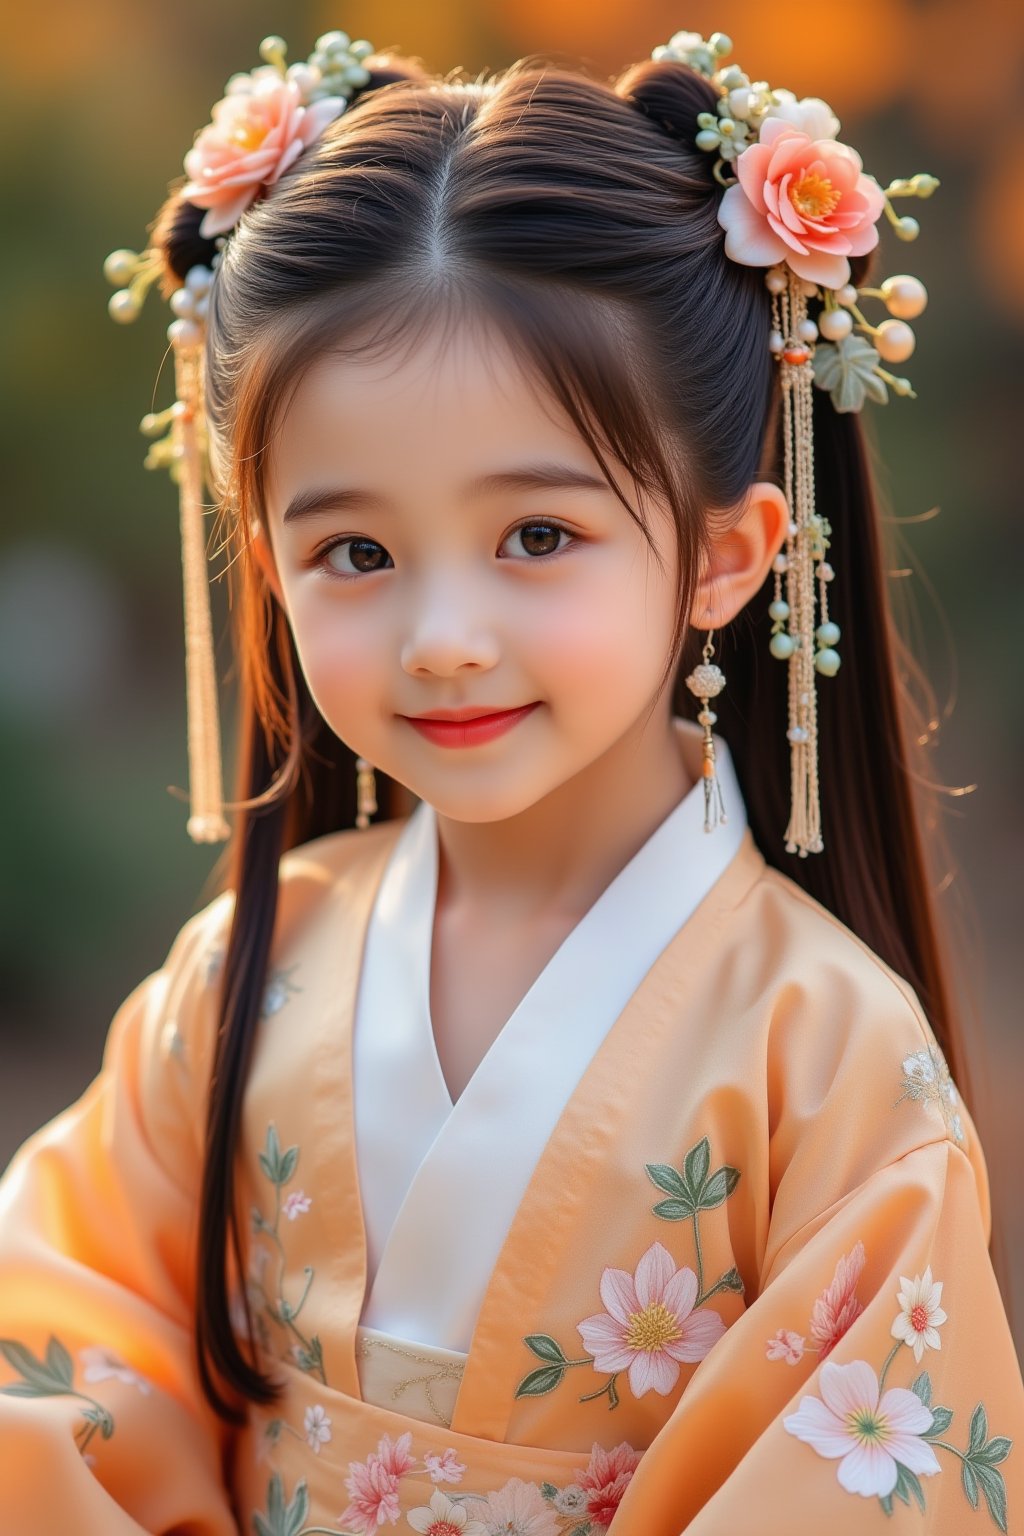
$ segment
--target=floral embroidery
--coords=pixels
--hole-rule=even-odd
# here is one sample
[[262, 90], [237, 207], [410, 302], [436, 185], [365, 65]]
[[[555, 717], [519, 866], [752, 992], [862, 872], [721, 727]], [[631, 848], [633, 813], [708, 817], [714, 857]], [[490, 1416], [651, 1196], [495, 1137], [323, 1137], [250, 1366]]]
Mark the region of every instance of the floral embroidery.
[[[279, 1012], [285, 1005], [292, 994], [300, 992], [304, 989], [290, 980], [291, 974], [299, 967], [297, 963], [286, 969], [271, 969], [263, 994], [259, 1017], [267, 1018]], [[218, 976], [222, 968], [226, 953], [223, 946], [218, 945], [211, 950], [208, 955], [205, 978], [207, 986]]]
[[570, 1368], [589, 1365], [612, 1374], [597, 1391], [579, 1396], [583, 1403], [608, 1394], [610, 1410], [618, 1406], [617, 1376], [626, 1369], [631, 1393], [637, 1398], [652, 1390], [665, 1396], [674, 1389], [680, 1374], [679, 1362], [700, 1362], [725, 1331], [725, 1322], [717, 1312], [704, 1309], [704, 1303], [720, 1290], [743, 1292], [743, 1281], [734, 1267], [705, 1290], [699, 1226], [699, 1212], [717, 1208], [730, 1196], [739, 1178], [739, 1170], [727, 1165], [710, 1172], [710, 1142], [705, 1136], [686, 1153], [682, 1171], [665, 1164], [645, 1164], [649, 1179], [669, 1197], [653, 1206], [653, 1214], [669, 1221], [692, 1220], [696, 1269], [678, 1266], [662, 1243], [654, 1242], [639, 1259], [634, 1273], [613, 1267], [604, 1268], [598, 1290], [607, 1311], [593, 1314], [576, 1325], [584, 1346], [591, 1354], [569, 1359], [556, 1339], [544, 1333], [525, 1336], [524, 1343], [544, 1364], [523, 1377], [514, 1396], [541, 1396], [557, 1388]]
[[321, 1341], [315, 1333], [308, 1339], [299, 1328], [298, 1321], [315, 1275], [314, 1265], [304, 1265], [305, 1287], [297, 1301], [287, 1300], [282, 1289], [287, 1257], [279, 1230], [283, 1215], [293, 1222], [310, 1208], [312, 1200], [299, 1189], [282, 1199], [282, 1189], [295, 1175], [300, 1149], [296, 1144], [282, 1152], [275, 1125], [272, 1121], [268, 1127], [264, 1149], [259, 1155], [260, 1167], [274, 1189], [275, 1203], [273, 1218], [269, 1220], [257, 1206], [252, 1206], [251, 1217], [253, 1232], [267, 1235], [277, 1254], [278, 1266], [271, 1296], [266, 1275], [274, 1251], [254, 1241], [248, 1269], [247, 1296], [256, 1312], [261, 1342], [267, 1353], [273, 1348], [268, 1322], [291, 1338], [291, 1356], [300, 1369], [316, 1375], [327, 1385]]
[[923, 1276], [915, 1276], [913, 1283], [901, 1275], [901, 1288], [898, 1294], [901, 1310], [891, 1328], [892, 1335], [912, 1345], [916, 1362], [920, 1363], [925, 1348], [939, 1349], [942, 1344], [936, 1327], [947, 1320], [947, 1314], [939, 1305], [943, 1282], [932, 1282], [931, 1269], [928, 1265]]
[[[434, 1536], [436, 1532], [441, 1536], [487, 1536], [487, 1528], [478, 1520], [468, 1515], [465, 1506], [456, 1504], [438, 1489], [431, 1496], [429, 1506], [412, 1510], [408, 1516], [408, 1523], [415, 1531]], [[522, 1528], [510, 1524], [508, 1528], [513, 1531]]]
[[[925, 1348], [941, 1348], [937, 1327], [948, 1319], [940, 1304], [942, 1281], [933, 1281], [930, 1266], [912, 1281], [901, 1275], [897, 1298], [900, 1308], [890, 1331], [896, 1339], [877, 1377], [870, 1363], [858, 1359], [847, 1364], [825, 1361], [820, 1368], [820, 1397], [803, 1395], [798, 1411], [782, 1419], [786, 1431], [808, 1444], [822, 1457], [839, 1460], [837, 1480], [849, 1492], [879, 1499], [886, 1514], [892, 1514], [894, 1497], [925, 1510], [925, 1496], [920, 1479], [943, 1470], [934, 1448], [942, 1449], [959, 1458], [963, 1490], [974, 1509], [982, 1493], [993, 1521], [1001, 1532], [1007, 1532], [1006, 1489], [998, 1464], [1005, 1460], [1014, 1444], [1008, 1436], [989, 1437], [986, 1410], [980, 1401], [974, 1409], [964, 1450], [941, 1438], [953, 1420], [953, 1409], [932, 1405], [932, 1384], [927, 1371], [921, 1373], [906, 1387], [883, 1389], [889, 1369], [906, 1344], [919, 1364]], [[796, 1362], [802, 1352], [803, 1339], [781, 1328], [768, 1345], [768, 1357]], [[863, 1265], [863, 1246], [860, 1242], [837, 1266], [836, 1279], [822, 1297], [832, 1297], [838, 1281], [850, 1281], [853, 1260], [858, 1261], [852, 1284]], [[839, 1314], [851, 1318], [848, 1307]]]
[[79, 1358], [86, 1363], [83, 1373], [83, 1380], [92, 1382], [115, 1378], [127, 1383], [136, 1385], [143, 1395], [152, 1393], [152, 1384], [144, 1377], [126, 1365], [113, 1351], [101, 1346], [94, 1346], [79, 1350]]
[[[22, 1379], [0, 1387], [0, 1392], [13, 1396], [28, 1397], [69, 1396], [79, 1398], [88, 1405], [80, 1411], [86, 1423], [75, 1433], [75, 1441], [88, 1465], [95, 1465], [95, 1457], [85, 1450], [98, 1428], [103, 1439], [110, 1439], [115, 1429], [114, 1416], [98, 1401], [74, 1388], [74, 1366], [70, 1353], [60, 1340], [51, 1334], [46, 1347], [45, 1359], [39, 1359], [27, 1346], [13, 1339], [0, 1339], [0, 1352]], [[136, 1385], [143, 1394], [150, 1394], [153, 1385], [107, 1348], [96, 1346], [79, 1350], [79, 1356], [87, 1364], [83, 1376], [86, 1381], [99, 1381], [114, 1378]]]
[[894, 1107], [908, 1097], [913, 1100], [934, 1103], [939, 1108], [948, 1129], [958, 1143], [965, 1143], [965, 1133], [960, 1113], [956, 1107], [959, 1103], [959, 1096], [944, 1057], [937, 1044], [932, 1044], [905, 1057], [902, 1063], [902, 1080], [904, 1091], [894, 1102]]
[[[548, 1481], [539, 1485], [515, 1476], [488, 1494], [449, 1493], [436, 1486], [427, 1504], [419, 1502], [404, 1512], [408, 1527], [424, 1536], [593, 1536], [601, 1536], [609, 1527], [642, 1456], [625, 1441], [609, 1450], [595, 1443], [586, 1465], [580, 1467], [574, 1481], [560, 1488]], [[401, 1483], [406, 1474], [421, 1469], [429, 1471], [433, 1482], [459, 1483], [467, 1469], [450, 1446], [442, 1454], [427, 1453], [420, 1464], [411, 1452], [411, 1430], [394, 1440], [386, 1433], [363, 1462], [351, 1462], [345, 1484], [351, 1500], [338, 1517], [338, 1527], [306, 1525], [310, 1499], [305, 1479], [300, 1480], [287, 1504], [281, 1477], [275, 1470], [269, 1481], [265, 1511], [253, 1511], [252, 1526], [255, 1536], [371, 1536], [384, 1524], [397, 1525], [402, 1515]]]
[[304, 1417], [304, 1422], [307, 1441], [314, 1452], [319, 1453], [321, 1444], [328, 1442], [332, 1438], [330, 1426], [332, 1421], [322, 1405], [317, 1404], [307, 1407]]
[[851, 1252], [838, 1260], [832, 1281], [815, 1302], [811, 1312], [810, 1331], [814, 1342], [808, 1346], [805, 1337], [787, 1329], [780, 1328], [772, 1339], [766, 1342], [767, 1359], [783, 1359], [790, 1364], [796, 1364], [803, 1356], [805, 1348], [817, 1351], [823, 1361], [864, 1308], [854, 1292], [865, 1262], [864, 1242], [858, 1240]]

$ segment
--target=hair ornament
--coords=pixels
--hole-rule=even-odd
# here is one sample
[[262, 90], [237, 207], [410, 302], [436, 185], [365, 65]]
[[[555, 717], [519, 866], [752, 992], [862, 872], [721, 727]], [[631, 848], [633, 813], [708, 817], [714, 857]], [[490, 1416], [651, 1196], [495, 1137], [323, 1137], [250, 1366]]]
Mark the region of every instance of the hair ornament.
[[[175, 401], [167, 409], [145, 415], [139, 429], [153, 441], [144, 460], [146, 468], [166, 468], [178, 486], [182, 546], [190, 813], [186, 829], [195, 842], [224, 841], [231, 833], [223, 814], [222, 761], [204, 523], [204, 490], [211, 482], [203, 382], [203, 355], [211, 291], [227, 240], [243, 215], [347, 107], [354, 94], [371, 79], [363, 61], [376, 51], [370, 42], [333, 30], [320, 37], [307, 61], [286, 66], [287, 45], [279, 35], [265, 37], [258, 48], [263, 65], [231, 76], [205, 127], [198, 131], [183, 163], [187, 178], [180, 195], [204, 213], [197, 234], [216, 246], [209, 265], [195, 263], [167, 299], [174, 316], [167, 329], [175, 364]], [[135, 321], [151, 285], [167, 272], [160, 250], [150, 247], [141, 254], [125, 248], [110, 252], [103, 265], [104, 276], [118, 289], [107, 302], [110, 316], [121, 324]]]
[[[836, 574], [827, 556], [832, 528], [814, 506], [813, 385], [828, 393], [837, 412], [859, 411], [868, 397], [884, 405], [889, 393], [916, 399], [909, 380], [889, 372], [881, 363], [901, 364], [911, 356], [917, 341], [909, 322], [927, 307], [927, 291], [918, 278], [904, 273], [888, 277], [878, 288], [853, 285], [849, 257], [866, 255], [879, 244], [878, 223], [883, 211], [901, 241], [917, 239], [919, 222], [894, 210], [894, 197], [930, 198], [940, 181], [925, 173], [882, 186], [866, 172], [856, 150], [838, 140], [840, 121], [827, 102], [755, 81], [736, 65], [722, 65], [733, 44], [726, 34], [680, 31], [652, 50], [652, 59], [681, 61], [710, 81], [718, 93], [716, 111], [697, 113], [696, 149], [716, 155], [713, 176], [724, 189], [716, 216], [725, 233], [724, 254], [741, 265], [763, 267], [772, 309], [768, 346], [779, 367], [783, 407], [784, 489], [790, 512], [786, 549], [775, 558], [770, 654], [789, 663], [788, 716], [791, 774], [791, 812], [785, 835], [785, 851], [801, 855], [823, 851], [818, 770], [816, 676], [835, 677], [840, 665], [840, 627], [829, 615], [828, 586]], [[891, 317], [874, 326], [858, 306], [864, 298], [881, 299]], [[821, 305], [813, 318], [807, 306], [812, 299]]]

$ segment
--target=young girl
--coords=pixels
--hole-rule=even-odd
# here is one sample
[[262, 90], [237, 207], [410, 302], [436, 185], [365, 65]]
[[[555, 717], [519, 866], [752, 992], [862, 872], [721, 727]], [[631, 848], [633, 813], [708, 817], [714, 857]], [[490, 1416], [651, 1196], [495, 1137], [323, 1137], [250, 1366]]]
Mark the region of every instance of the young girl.
[[[154, 279], [172, 301], [178, 404], [143, 423], [182, 491], [194, 838], [225, 835], [202, 552], [202, 475], [226, 518], [242, 689], [238, 817], [222, 886], [115, 1014], [101, 1072], [84, 1096], [27, 1141], [0, 1185], [0, 1525], [13, 1536], [414, 1531], [439, 1536], [715, 1536], [719, 1533], [1024, 1530], [1024, 1387], [988, 1251], [991, 1223], [985, 1155], [956, 1086], [963, 1057], [911, 790], [913, 767], [859, 408], [911, 386], [881, 365], [908, 357], [925, 291], [908, 273], [866, 286], [881, 214], [912, 234], [891, 199], [935, 189], [925, 175], [883, 190], [843, 142], [831, 110], [723, 65], [728, 39], [681, 33], [611, 85], [528, 60], [492, 79], [442, 80], [335, 32], [298, 66], [269, 38], [256, 71], [234, 76], [156, 222], [148, 252], [109, 257], [114, 316], [131, 319]], [[894, 319], [874, 326], [860, 306], [880, 297]]]

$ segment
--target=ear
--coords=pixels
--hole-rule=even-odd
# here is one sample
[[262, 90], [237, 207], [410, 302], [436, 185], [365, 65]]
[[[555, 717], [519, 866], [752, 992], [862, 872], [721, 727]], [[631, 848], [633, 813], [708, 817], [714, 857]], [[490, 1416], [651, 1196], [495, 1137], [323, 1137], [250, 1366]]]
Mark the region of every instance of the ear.
[[253, 519], [253, 535], [250, 545], [251, 552], [260, 567], [265, 578], [281, 605], [285, 606], [281, 584], [269, 538], [259, 519]]
[[775, 558], [786, 538], [790, 515], [784, 492], [771, 482], [759, 481], [752, 484], [740, 505], [745, 508], [737, 520], [723, 520], [723, 531], [714, 534], [709, 564], [696, 589], [690, 623], [701, 630], [721, 628], [733, 619], [760, 590]]

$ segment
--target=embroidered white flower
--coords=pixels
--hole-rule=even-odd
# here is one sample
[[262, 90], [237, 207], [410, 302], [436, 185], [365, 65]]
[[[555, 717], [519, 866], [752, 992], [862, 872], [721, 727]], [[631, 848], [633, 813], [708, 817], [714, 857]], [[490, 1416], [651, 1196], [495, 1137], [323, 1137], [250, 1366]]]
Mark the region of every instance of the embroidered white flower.
[[892, 1493], [898, 1478], [897, 1462], [919, 1476], [937, 1473], [942, 1469], [931, 1446], [921, 1436], [932, 1425], [933, 1413], [912, 1391], [899, 1387], [889, 1388], [880, 1396], [879, 1380], [867, 1361], [857, 1360], [845, 1365], [825, 1360], [820, 1369], [821, 1398], [802, 1396], [799, 1410], [782, 1420], [787, 1431], [808, 1444], [823, 1458], [841, 1458], [836, 1477], [845, 1490], [865, 1496], [883, 1498]]
[[588, 1496], [585, 1490], [576, 1484], [571, 1484], [557, 1492], [552, 1502], [555, 1509], [561, 1514], [582, 1519], [586, 1515], [588, 1507]]
[[466, 1471], [466, 1465], [458, 1460], [457, 1453], [449, 1446], [442, 1454], [428, 1453], [424, 1456], [424, 1463], [430, 1473], [431, 1478], [435, 1483], [446, 1482], [459, 1483]]
[[291, 1192], [282, 1202], [282, 1211], [292, 1222], [301, 1214], [309, 1210], [311, 1205], [311, 1197], [306, 1196], [302, 1190]]
[[83, 1348], [79, 1350], [79, 1357], [85, 1364], [83, 1375], [84, 1381], [95, 1382], [115, 1378], [127, 1383], [136, 1385], [145, 1396], [152, 1392], [152, 1384], [144, 1377], [129, 1367], [113, 1352], [101, 1346]]
[[905, 1098], [933, 1103], [939, 1109], [948, 1128], [957, 1142], [963, 1144], [965, 1140], [965, 1132], [961, 1116], [956, 1110], [960, 1103], [959, 1095], [942, 1052], [937, 1045], [930, 1045], [904, 1057], [902, 1061], [902, 1076], [903, 1092], [895, 1102], [899, 1103]]
[[304, 1418], [304, 1429], [307, 1442], [313, 1451], [319, 1454], [321, 1444], [330, 1441], [332, 1437], [330, 1428], [332, 1421], [322, 1405], [316, 1403], [306, 1408]]
[[487, 1529], [481, 1522], [471, 1516], [465, 1505], [454, 1503], [438, 1489], [431, 1494], [429, 1506], [421, 1506], [409, 1512], [407, 1518], [410, 1526], [424, 1536], [487, 1536]]
[[933, 1281], [929, 1265], [922, 1276], [916, 1275], [913, 1280], [900, 1276], [901, 1285], [897, 1296], [901, 1309], [891, 1328], [892, 1335], [912, 1345], [916, 1362], [920, 1362], [925, 1348], [941, 1349], [941, 1342], [937, 1329], [939, 1325], [947, 1320], [947, 1313], [939, 1306], [943, 1281]]

